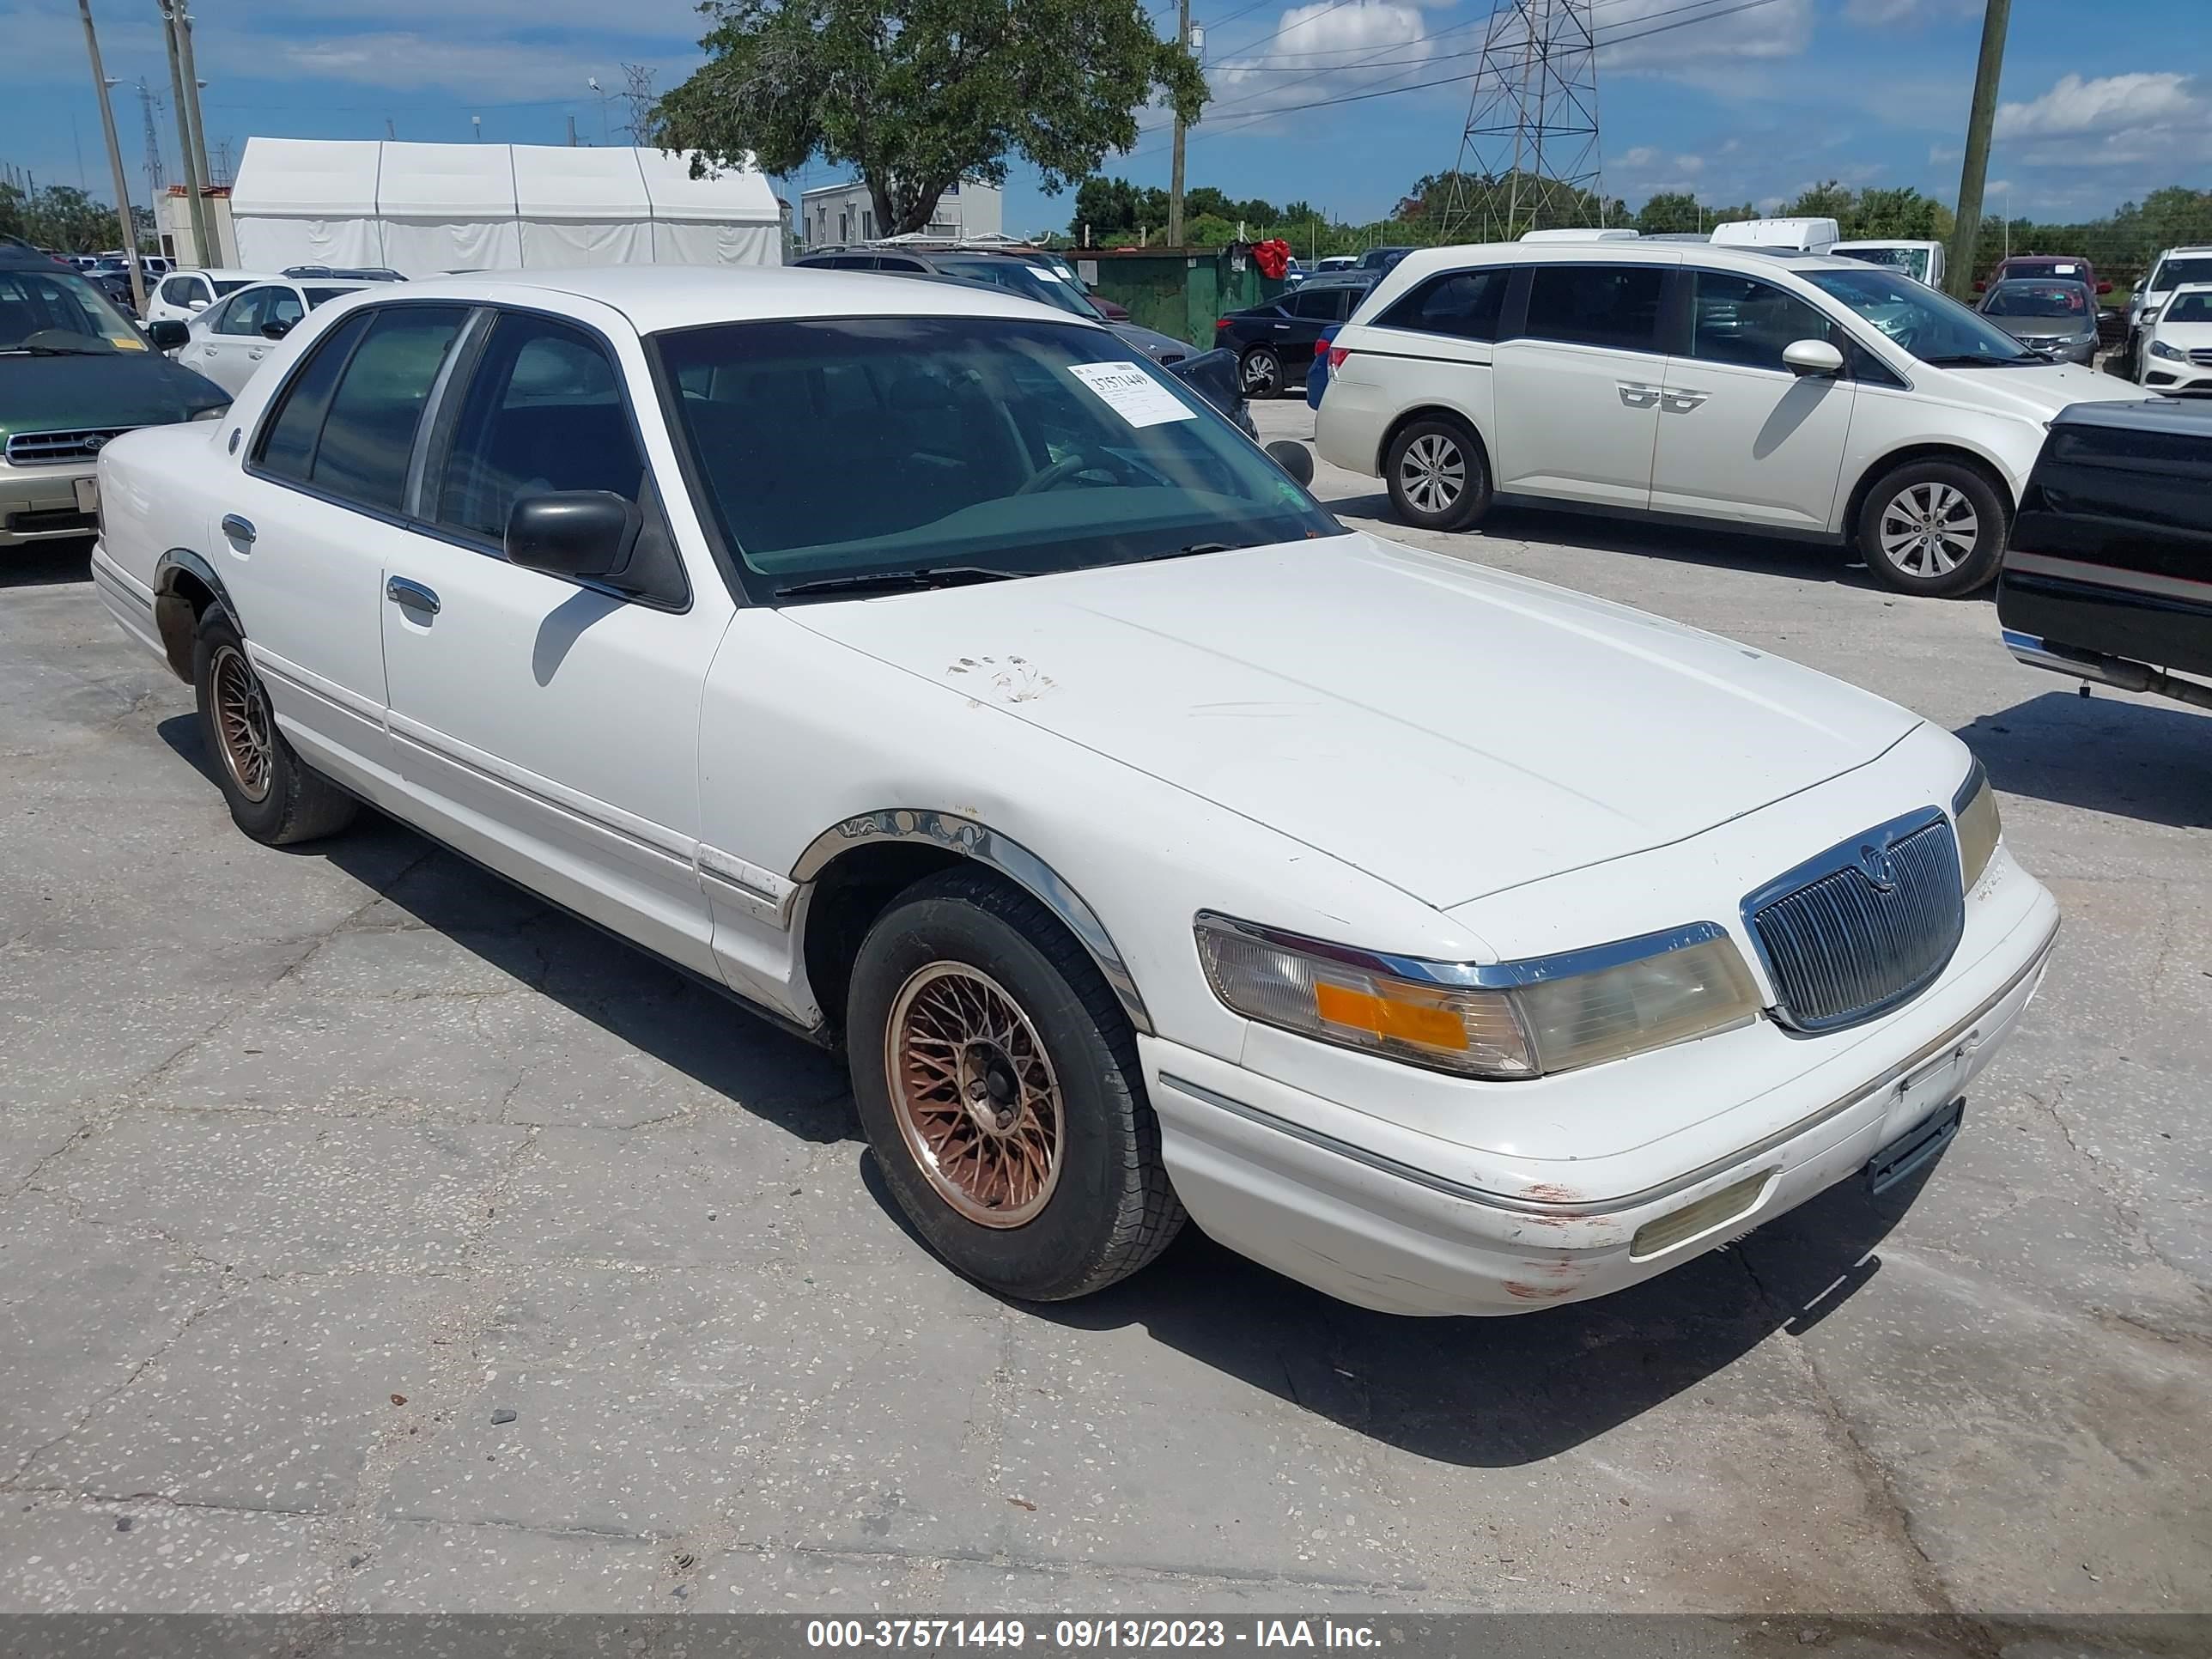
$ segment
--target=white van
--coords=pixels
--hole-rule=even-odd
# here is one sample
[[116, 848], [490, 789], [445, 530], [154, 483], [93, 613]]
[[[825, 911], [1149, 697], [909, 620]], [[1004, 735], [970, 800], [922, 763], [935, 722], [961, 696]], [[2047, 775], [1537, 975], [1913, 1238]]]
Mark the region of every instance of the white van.
[[1714, 226], [1710, 240], [1714, 246], [1747, 247], [1805, 253], [1824, 253], [1832, 249], [1840, 238], [1840, 226], [1833, 218], [1772, 218], [1725, 222]]
[[1846, 258], [1896, 270], [1936, 289], [1943, 289], [1947, 271], [1947, 251], [1943, 243], [1935, 240], [1861, 240], [1836, 242], [1826, 251], [1837, 257]]
[[1396, 519], [1428, 532], [1466, 529], [1494, 501], [1653, 515], [1855, 545], [1875, 580], [1899, 592], [1945, 597], [1970, 592], [1990, 580], [2051, 417], [2069, 403], [2143, 398], [2142, 390], [2082, 367], [2053, 364], [1970, 309], [1901, 273], [1855, 261], [1772, 250], [1640, 241], [1532, 246], [1522, 242], [1417, 251], [1373, 289], [1332, 342], [1328, 388], [1316, 416], [1316, 447], [1330, 463], [1385, 481]]

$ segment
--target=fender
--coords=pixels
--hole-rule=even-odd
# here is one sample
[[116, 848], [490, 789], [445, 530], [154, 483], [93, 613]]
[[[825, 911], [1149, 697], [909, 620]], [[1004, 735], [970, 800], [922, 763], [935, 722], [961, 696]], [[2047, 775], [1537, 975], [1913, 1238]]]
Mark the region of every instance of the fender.
[[222, 579], [210, 562], [192, 550], [179, 547], [166, 551], [157, 562], [154, 574], [155, 619], [171, 667], [179, 678], [190, 684], [192, 678], [192, 649], [199, 609], [190, 592], [180, 591], [180, 579], [189, 578], [228, 611], [243, 629], [243, 621]]
[[1103, 925], [1087, 902], [1042, 860], [1017, 842], [981, 823], [955, 814], [927, 809], [884, 808], [850, 817], [823, 832], [803, 851], [791, 870], [791, 879], [805, 888], [842, 853], [872, 842], [891, 841], [919, 842], [944, 847], [996, 870], [1044, 904], [1076, 936], [1101, 972], [1137, 1032], [1152, 1035], [1154, 1029], [1130, 970]]

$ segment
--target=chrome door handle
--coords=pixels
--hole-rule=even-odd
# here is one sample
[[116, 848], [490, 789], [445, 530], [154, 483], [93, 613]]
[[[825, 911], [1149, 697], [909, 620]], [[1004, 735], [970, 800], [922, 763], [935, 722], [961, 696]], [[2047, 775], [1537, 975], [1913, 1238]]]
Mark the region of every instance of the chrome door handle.
[[1667, 392], [1662, 398], [1665, 408], [1673, 412], [1691, 412], [1708, 400], [1710, 394], [1699, 391], [1681, 390]]
[[250, 547], [256, 538], [255, 526], [249, 521], [238, 514], [225, 514], [219, 524], [222, 532], [230, 542]]
[[1656, 406], [1661, 398], [1662, 388], [1641, 383], [1620, 382], [1618, 386], [1620, 399], [1624, 405], [1632, 409], [1649, 409]]
[[394, 576], [387, 579], [386, 595], [390, 602], [434, 616], [441, 611], [441, 602], [434, 591], [422, 585], [404, 578]]

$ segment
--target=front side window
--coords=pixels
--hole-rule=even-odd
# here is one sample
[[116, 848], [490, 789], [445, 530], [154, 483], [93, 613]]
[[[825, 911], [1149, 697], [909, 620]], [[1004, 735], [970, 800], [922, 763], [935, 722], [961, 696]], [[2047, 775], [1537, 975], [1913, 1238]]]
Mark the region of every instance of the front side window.
[[237, 295], [222, 308], [210, 325], [213, 331], [228, 336], [258, 336], [266, 307], [276, 295], [289, 290], [265, 286], [248, 289]]
[[549, 318], [511, 313], [500, 318], [469, 382], [444, 465], [426, 505], [428, 515], [446, 526], [493, 543], [502, 542], [512, 507], [525, 492], [607, 490], [638, 501], [645, 466], [619, 387], [617, 371], [598, 342], [582, 331]]
[[1812, 340], [1839, 344], [1832, 321], [1811, 305], [1769, 283], [1724, 273], [1693, 272], [1692, 356], [1704, 361], [1787, 373], [1784, 352], [1796, 341]]
[[1510, 273], [1504, 270], [1448, 272], [1429, 279], [1397, 301], [1377, 321], [1379, 325], [1487, 342], [1495, 340]]
[[1097, 329], [1027, 319], [897, 317], [732, 323], [655, 336], [675, 425], [703, 498], [757, 598], [795, 600], [936, 568], [1014, 577], [1346, 532], [1194, 392]]
[[1810, 283], [1850, 309], [1920, 361], [1939, 367], [1969, 368], [2039, 365], [2048, 362], [1970, 308], [1922, 284], [1887, 271], [1869, 267], [1863, 269], [1805, 269], [1799, 273]]
[[1539, 339], [1638, 351], [1656, 351], [1659, 309], [1667, 272], [1661, 265], [1625, 264], [1540, 265], [1532, 269], [1525, 335]]
[[362, 312], [343, 320], [313, 345], [308, 357], [282, 394], [282, 401], [264, 427], [252, 455], [256, 464], [268, 473], [303, 483], [312, 477], [314, 453], [329, 407], [331, 395], [353, 349], [368, 325], [370, 315]]
[[262, 308], [259, 331], [265, 331], [270, 325], [280, 325], [288, 329], [304, 316], [306, 308], [296, 291], [289, 289], [270, 290], [270, 296]]
[[15, 351], [34, 356], [104, 356], [146, 349], [144, 341], [93, 283], [56, 267], [52, 270], [0, 270], [0, 351]]
[[392, 306], [366, 313], [372, 319], [334, 391], [313, 460], [310, 481], [319, 489], [370, 507], [397, 513], [403, 504], [408, 464], [419, 422], [447, 351], [450, 349], [468, 313], [462, 307]]

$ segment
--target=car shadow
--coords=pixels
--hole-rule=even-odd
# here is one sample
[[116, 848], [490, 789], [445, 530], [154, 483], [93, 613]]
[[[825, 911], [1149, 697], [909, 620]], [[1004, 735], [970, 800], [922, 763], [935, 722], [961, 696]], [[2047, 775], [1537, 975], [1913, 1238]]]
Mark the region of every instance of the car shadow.
[[2072, 690], [2053, 690], [2001, 711], [1980, 716], [1956, 732], [1980, 758], [1998, 791], [2183, 828], [2212, 827], [2212, 718], [2183, 705], [2157, 699], [2136, 699], [2097, 688], [2087, 698]]
[[[1506, 1319], [1412, 1319], [1352, 1308], [1237, 1255], [1189, 1227], [1161, 1260], [1132, 1279], [1077, 1304], [1012, 1304], [1026, 1315], [1085, 1331], [1141, 1328], [1152, 1340], [1362, 1435], [1437, 1461], [1473, 1467], [1510, 1467], [1544, 1460], [1612, 1430], [1715, 1375], [1775, 1334], [1802, 1335], [1879, 1272], [1878, 1247], [1909, 1207], [1935, 1164], [1876, 1199], [1850, 1181], [1733, 1244], [1612, 1297]], [[830, 1055], [639, 949], [627, 947], [381, 814], [368, 810], [351, 830], [295, 849], [293, 856], [324, 858], [412, 917], [764, 1121], [810, 1143], [860, 1139], [842, 1066]], [[156, 727], [172, 750], [215, 782], [197, 717], [179, 714]], [[929, 1249], [899, 1211], [865, 1146], [854, 1146], [855, 1176], [921, 1252]]]
[[94, 541], [89, 538], [51, 542], [0, 550], [0, 588], [34, 586], [85, 582], [90, 580], [89, 556]]
[[[1450, 549], [1476, 557], [1484, 540], [1598, 551], [1780, 576], [1808, 582], [1876, 589], [1856, 553], [1832, 544], [1732, 532], [1721, 526], [1691, 527], [1656, 522], [1638, 522], [1565, 510], [1499, 507], [1486, 516], [1478, 528], [1451, 536]], [[1359, 520], [1375, 520], [1374, 529], [1385, 537], [1408, 532], [1393, 517], [1388, 494], [1378, 491], [1323, 501], [1328, 509]]]

